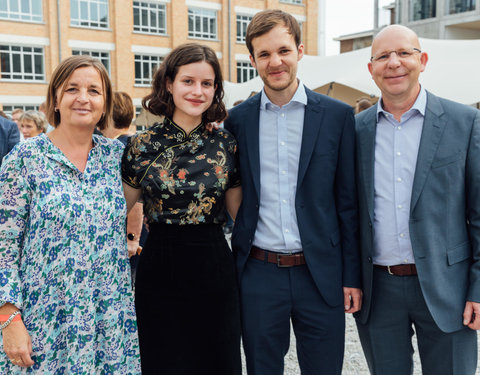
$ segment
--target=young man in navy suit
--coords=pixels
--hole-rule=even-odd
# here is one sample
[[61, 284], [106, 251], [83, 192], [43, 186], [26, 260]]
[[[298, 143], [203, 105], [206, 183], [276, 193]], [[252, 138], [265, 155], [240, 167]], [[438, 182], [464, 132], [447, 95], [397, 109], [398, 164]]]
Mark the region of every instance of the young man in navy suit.
[[439, 375], [474, 375], [477, 362], [477, 332], [480, 324], [480, 110], [434, 96], [419, 84], [419, 77], [426, 67], [428, 56], [421, 48], [417, 35], [405, 26], [391, 25], [380, 31], [373, 41], [369, 70], [382, 95], [376, 105], [360, 113], [356, 118], [359, 204], [364, 300], [362, 310], [356, 315], [359, 334], [371, 373], [377, 375], [409, 375], [413, 373], [412, 336], [415, 328], [423, 373]]
[[357, 208], [354, 166], [354, 120], [352, 110], [348, 105], [308, 90], [296, 77], [298, 61], [303, 57], [304, 48], [300, 39], [300, 27], [293, 16], [278, 10], [267, 10], [256, 14], [247, 28], [246, 42], [252, 65], [256, 68], [264, 83], [263, 91], [231, 110], [224, 126], [235, 135], [238, 143], [243, 195], [232, 236], [232, 245], [236, 259], [241, 293], [243, 337], [248, 373], [252, 375], [283, 375], [284, 357], [288, 350], [291, 321], [296, 337], [299, 364], [303, 375], [341, 374], [344, 349], [345, 312], [352, 313], [359, 310], [361, 301], [359, 259], [357, 240]]

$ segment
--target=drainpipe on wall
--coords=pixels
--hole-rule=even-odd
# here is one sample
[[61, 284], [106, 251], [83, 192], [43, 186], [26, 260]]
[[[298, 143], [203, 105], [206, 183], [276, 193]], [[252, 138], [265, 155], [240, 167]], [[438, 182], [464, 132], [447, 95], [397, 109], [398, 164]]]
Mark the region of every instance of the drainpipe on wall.
[[62, 60], [61, 39], [61, 26], [60, 19], [61, 21], [60, 12], [60, 0], [57, 0], [57, 23], [58, 41], [58, 46], [59, 60], [59, 64]]
[[231, 61], [231, 0], [228, 0], [228, 79], [231, 83], [232, 80]]

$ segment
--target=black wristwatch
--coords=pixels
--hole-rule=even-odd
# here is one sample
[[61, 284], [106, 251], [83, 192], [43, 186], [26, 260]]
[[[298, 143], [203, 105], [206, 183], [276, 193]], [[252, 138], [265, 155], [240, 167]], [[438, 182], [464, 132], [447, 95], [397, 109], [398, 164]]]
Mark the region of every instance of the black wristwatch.
[[127, 239], [131, 241], [134, 241], [136, 239], [136, 235], [132, 233], [128, 233], [127, 235]]

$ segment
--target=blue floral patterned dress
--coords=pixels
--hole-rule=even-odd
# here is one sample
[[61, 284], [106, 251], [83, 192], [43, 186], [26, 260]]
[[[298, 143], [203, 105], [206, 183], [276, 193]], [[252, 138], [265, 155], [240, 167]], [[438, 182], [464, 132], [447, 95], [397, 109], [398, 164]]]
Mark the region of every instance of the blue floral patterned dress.
[[9, 302], [21, 309], [23, 320], [32, 340], [34, 365], [27, 369], [15, 366], [9, 361], [4, 352], [0, 349], [0, 374], [22, 374], [26, 373], [49, 374], [140, 374], [140, 362], [136, 322], [125, 236], [126, 206], [121, 185], [120, 164], [123, 148], [119, 142], [94, 135], [94, 146], [89, 154], [85, 171], [81, 173], [45, 135], [40, 135], [17, 145], [3, 161], [0, 178], [0, 302]]

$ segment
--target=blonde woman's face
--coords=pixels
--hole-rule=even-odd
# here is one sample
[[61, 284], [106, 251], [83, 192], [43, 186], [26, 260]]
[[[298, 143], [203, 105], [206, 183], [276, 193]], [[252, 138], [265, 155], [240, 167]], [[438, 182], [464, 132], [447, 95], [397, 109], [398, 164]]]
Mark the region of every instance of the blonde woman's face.
[[38, 135], [42, 133], [42, 130], [38, 129], [34, 121], [25, 119], [20, 121], [20, 130], [22, 133], [25, 139], [33, 137]]

